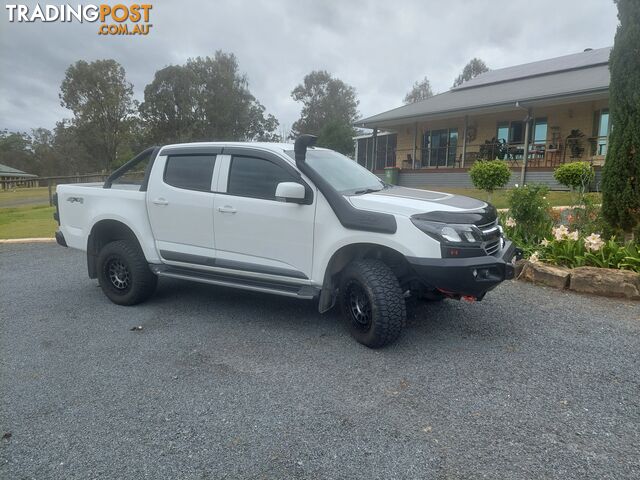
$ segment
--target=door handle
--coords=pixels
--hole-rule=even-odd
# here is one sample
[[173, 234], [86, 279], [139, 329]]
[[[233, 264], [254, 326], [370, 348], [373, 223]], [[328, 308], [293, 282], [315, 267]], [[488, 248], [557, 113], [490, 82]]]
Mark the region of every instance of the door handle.
[[152, 203], [156, 205], [162, 205], [160, 206], [168, 205], [169, 203], [167, 200], [161, 197], [162, 198], [159, 198], [152, 200]]
[[219, 206], [218, 211], [222, 213], [227, 213], [234, 214], [238, 211], [236, 209], [231, 206], [227, 205], [223, 206], [225, 207], [220, 207]]

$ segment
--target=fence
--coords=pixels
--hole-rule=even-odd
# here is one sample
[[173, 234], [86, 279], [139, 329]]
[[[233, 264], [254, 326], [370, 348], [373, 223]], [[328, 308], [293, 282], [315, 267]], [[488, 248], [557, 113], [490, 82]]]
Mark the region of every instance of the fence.
[[[415, 169], [448, 168], [467, 168], [472, 166], [475, 161], [480, 160], [499, 159], [504, 161], [511, 167], [517, 168], [522, 166], [524, 159], [524, 145], [518, 144], [484, 142], [480, 144], [467, 144], [463, 159], [463, 148], [460, 143], [440, 146], [434, 145], [404, 149], [394, 149], [391, 155], [385, 151], [375, 164], [375, 169], [379, 170], [387, 166], [397, 166], [404, 170]], [[527, 167], [541, 167], [554, 168], [566, 162], [581, 161], [592, 161], [592, 157], [583, 150], [576, 152], [561, 146], [555, 147], [551, 145], [539, 144], [531, 144], [528, 149], [527, 160]]]
[[0, 180], [0, 190], [7, 190], [15, 188], [27, 188], [48, 187], [49, 204], [53, 206], [53, 194], [55, 191], [55, 186], [59, 184], [80, 183], [102, 182], [107, 178], [109, 174], [103, 173], [94, 173], [92, 174], [80, 174], [68, 176], [32, 177], [27, 177], [23, 179], [15, 178], [8, 180]]

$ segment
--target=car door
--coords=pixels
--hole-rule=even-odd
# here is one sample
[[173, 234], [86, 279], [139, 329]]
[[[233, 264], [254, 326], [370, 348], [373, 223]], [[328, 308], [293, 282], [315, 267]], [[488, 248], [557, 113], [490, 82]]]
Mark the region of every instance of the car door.
[[[296, 170], [283, 159], [250, 153], [225, 155], [221, 167], [216, 196], [214, 200], [214, 225], [216, 248], [216, 266], [257, 273], [304, 279], [311, 277], [315, 207], [315, 193]], [[275, 193], [279, 182], [301, 182], [307, 190], [307, 204], [291, 203], [276, 200]]]
[[213, 210], [214, 194], [211, 189], [217, 157], [214, 153], [178, 153], [159, 157], [154, 164], [147, 192], [147, 208], [150, 222], [158, 250], [162, 258], [169, 261], [194, 264], [206, 263], [201, 260], [215, 257], [215, 251], [213, 221]]

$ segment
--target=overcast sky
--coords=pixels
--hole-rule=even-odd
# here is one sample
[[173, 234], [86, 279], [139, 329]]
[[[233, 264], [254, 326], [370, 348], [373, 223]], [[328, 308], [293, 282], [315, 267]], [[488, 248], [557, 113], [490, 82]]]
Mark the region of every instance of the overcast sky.
[[[0, 22], [0, 128], [25, 131], [38, 127], [52, 128], [57, 120], [70, 116], [70, 112], [59, 106], [58, 92], [66, 68], [75, 61], [113, 58], [124, 66], [129, 81], [133, 83], [137, 100], [142, 100], [145, 85], [151, 81], [156, 70], [172, 64], [182, 64], [190, 57], [212, 55], [218, 49], [236, 54], [242, 71], [248, 75], [251, 91], [285, 127], [290, 127], [300, 113], [300, 106], [290, 98], [290, 92], [310, 70], [324, 69], [356, 88], [360, 100], [359, 111], [364, 117], [399, 106], [403, 97], [415, 81], [428, 75], [435, 92], [446, 91], [468, 60], [475, 56], [481, 58], [493, 69], [612, 45], [617, 24], [616, 9], [612, 0], [467, 0], [406, 0], [398, 1], [280, 0], [252, 1], [230, 0], [163, 0], [153, 2], [151, 16], [152, 30], [147, 37], [118, 37], [97, 35], [98, 23], [73, 24], [49, 23], [10, 23], [6, 8]], [[41, 1], [41, 5], [64, 3], [60, 1]]]

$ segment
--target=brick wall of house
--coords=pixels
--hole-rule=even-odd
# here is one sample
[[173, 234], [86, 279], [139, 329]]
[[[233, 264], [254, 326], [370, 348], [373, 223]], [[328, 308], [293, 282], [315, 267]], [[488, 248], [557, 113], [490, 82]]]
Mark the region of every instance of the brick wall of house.
[[[594, 112], [608, 107], [608, 100], [563, 104], [536, 108], [532, 111], [534, 118], [546, 117], [548, 126], [546, 145], [551, 144], [553, 132], [552, 127], [558, 127], [558, 132], [563, 144], [572, 129], [580, 129], [585, 135], [583, 141], [584, 153], [582, 159], [587, 160], [591, 159], [591, 148], [588, 139], [593, 133]], [[467, 152], [477, 152], [484, 141], [489, 140], [496, 136], [498, 122], [523, 120], [526, 115], [526, 111], [522, 109], [515, 109], [508, 112], [486, 114], [474, 116], [470, 115], [468, 121], [469, 126], [474, 128], [476, 134], [474, 139], [468, 141]], [[430, 130], [457, 128], [458, 132], [458, 143], [456, 158], [460, 158], [462, 151], [464, 124], [464, 117], [458, 117], [449, 119], [418, 123], [417, 150], [416, 161], [419, 163], [423, 132]], [[400, 168], [407, 168], [407, 154], [411, 154], [413, 159], [414, 139], [414, 123], [392, 129], [398, 133], [397, 141], [396, 166]], [[602, 164], [604, 157], [593, 157], [594, 164]]]

